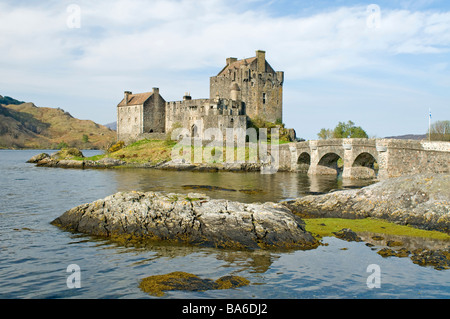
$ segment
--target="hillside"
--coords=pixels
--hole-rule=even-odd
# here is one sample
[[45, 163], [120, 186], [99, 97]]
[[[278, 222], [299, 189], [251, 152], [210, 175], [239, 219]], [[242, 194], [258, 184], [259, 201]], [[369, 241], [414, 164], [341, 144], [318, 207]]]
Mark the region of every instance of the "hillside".
[[70, 146], [82, 149], [103, 149], [115, 141], [116, 137], [116, 133], [108, 128], [89, 120], [80, 120], [75, 118], [68, 113], [59, 108], [38, 107], [31, 103], [24, 103], [8, 97], [4, 97], [0, 96], [0, 148], [5, 148], [20, 149], [24, 148], [45, 149], [56, 149], [65, 146]]
[[407, 134], [409, 135], [394, 136], [384, 137], [387, 139], [403, 139], [418, 140], [422, 140], [427, 139], [428, 135], [426, 134]]

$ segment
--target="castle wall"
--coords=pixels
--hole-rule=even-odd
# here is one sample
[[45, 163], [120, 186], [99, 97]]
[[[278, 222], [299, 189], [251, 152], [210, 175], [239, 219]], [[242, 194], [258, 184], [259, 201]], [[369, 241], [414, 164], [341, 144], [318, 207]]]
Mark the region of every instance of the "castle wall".
[[117, 108], [117, 139], [122, 141], [126, 141], [134, 139], [142, 133], [143, 133], [143, 124], [144, 118], [143, 105], [132, 105], [128, 106], [122, 106]]
[[204, 138], [204, 131], [209, 128], [217, 128], [223, 131], [225, 135], [225, 128], [246, 128], [246, 115], [241, 103], [236, 101], [226, 100], [197, 99], [189, 100], [166, 102], [166, 127], [168, 132], [177, 127], [182, 127], [189, 130], [189, 135], [193, 137], [199, 137]]

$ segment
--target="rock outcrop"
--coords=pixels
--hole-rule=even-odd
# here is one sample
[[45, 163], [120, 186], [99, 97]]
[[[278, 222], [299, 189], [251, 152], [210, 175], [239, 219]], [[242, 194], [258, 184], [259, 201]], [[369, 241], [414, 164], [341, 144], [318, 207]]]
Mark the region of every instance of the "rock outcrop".
[[202, 194], [192, 193], [187, 195], [179, 194], [168, 194], [156, 192], [120, 192], [99, 200], [73, 208], [54, 220], [52, 224], [56, 225], [68, 230], [107, 237], [128, 236], [141, 239], [181, 241], [192, 244], [224, 248], [252, 249], [257, 248], [282, 248], [309, 249], [317, 247], [319, 243], [309, 232], [305, 231], [303, 221], [290, 212], [285, 206], [273, 203], [255, 204], [247, 204], [225, 200], [211, 199]]
[[250, 284], [249, 280], [239, 276], [230, 275], [221, 277], [215, 281], [208, 279], [203, 279], [193, 274], [178, 271], [163, 275], [154, 275], [142, 279], [138, 287], [143, 291], [152, 295], [160, 297], [164, 295], [166, 291], [180, 290], [189, 291], [200, 291], [236, 288], [246, 286]]
[[450, 233], [450, 174], [420, 174], [418, 175], [404, 176], [383, 181], [360, 189], [337, 191], [322, 195], [311, 195], [282, 203], [301, 217], [361, 218], [372, 217], [428, 230], [435, 230]]
[[29, 159], [26, 163], [33, 163], [37, 166], [49, 167], [72, 168], [109, 168], [114, 167], [121, 166], [125, 164], [125, 162], [120, 160], [106, 157], [98, 160], [91, 160], [85, 159], [83, 153], [79, 150], [75, 148], [70, 148], [66, 149], [62, 149], [50, 155], [46, 153], [37, 154]]

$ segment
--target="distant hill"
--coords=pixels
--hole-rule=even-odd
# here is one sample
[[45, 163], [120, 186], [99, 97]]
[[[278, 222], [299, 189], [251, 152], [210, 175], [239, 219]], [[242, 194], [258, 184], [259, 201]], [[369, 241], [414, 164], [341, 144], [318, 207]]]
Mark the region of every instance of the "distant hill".
[[5, 148], [20, 149], [24, 148], [43, 149], [55, 149], [67, 146], [76, 147], [82, 149], [104, 149], [116, 140], [116, 134], [113, 130], [89, 120], [80, 120], [75, 118], [67, 112], [59, 108], [38, 107], [31, 103], [25, 103], [9, 97], [0, 96], [0, 148]]
[[26, 102], [20, 101], [19, 101], [10, 97], [6, 96], [4, 97], [0, 95], [0, 106], [1, 104], [5, 105], [14, 104], [16, 105], [21, 104]]
[[419, 134], [409, 134], [405, 135], [396, 136], [384, 137], [387, 139], [405, 139], [416, 140], [420, 140], [427, 139], [427, 134], [417, 135]]
[[113, 122], [111, 123], [106, 124], [104, 125], [112, 130], [117, 131], [117, 122]]

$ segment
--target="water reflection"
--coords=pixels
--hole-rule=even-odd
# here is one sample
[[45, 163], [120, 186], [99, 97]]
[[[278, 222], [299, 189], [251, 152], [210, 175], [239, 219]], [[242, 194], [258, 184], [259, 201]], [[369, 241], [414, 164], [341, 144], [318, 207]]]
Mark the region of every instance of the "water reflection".
[[128, 169], [116, 169], [113, 174], [117, 187], [117, 191], [128, 191], [132, 190], [143, 191], [159, 191], [183, 193], [196, 192], [204, 193], [212, 198], [224, 198], [237, 201], [246, 202], [278, 201], [300, 197], [308, 194], [325, 193], [331, 190], [365, 186], [374, 183], [376, 180], [350, 180], [339, 178], [335, 176], [312, 176], [302, 173], [279, 172], [275, 174], [261, 174], [257, 172], [203, 172], [181, 171], [171, 171], [152, 169]]

